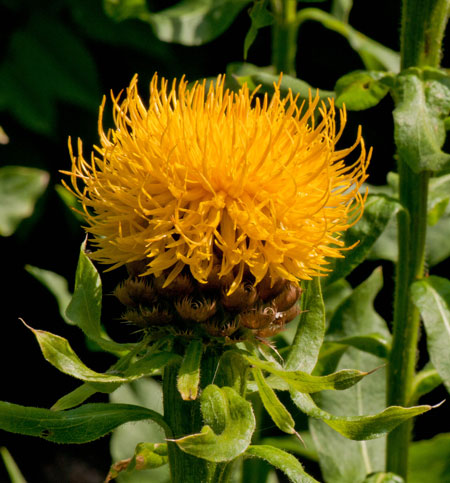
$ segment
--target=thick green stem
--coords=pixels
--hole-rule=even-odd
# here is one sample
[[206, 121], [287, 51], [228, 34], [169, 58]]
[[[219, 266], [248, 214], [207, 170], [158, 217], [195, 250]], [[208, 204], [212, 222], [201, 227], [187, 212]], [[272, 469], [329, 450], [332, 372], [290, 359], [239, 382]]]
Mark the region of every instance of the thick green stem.
[[[415, 374], [417, 344], [419, 335], [420, 315], [410, 299], [410, 287], [413, 282], [423, 277], [424, 269], [428, 188], [430, 172], [414, 173], [408, 165], [408, 160], [400, 158], [398, 162], [399, 172], [399, 197], [404, 210], [398, 217], [398, 245], [399, 255], [397, 267], [393, 330], [393, 343], [388, 372], [388, 404], [406, 406], [410, 400], [412, 385]], [[450, 0], [404, 0], [402, 14], [401, 53], [403, 69], [414, 66], [429, 66], [438, 67], [440, 59], [442, 42]], [[401, 425], [389, 434], [387, 440], [387, 470], [398, 474], [406, 479], [408, 463], [408, 451], [413, 425], [410, 421]]]
[[274, 65], [278, 73], [282, 72], [286, 74], [295, 76], [298, 23], [296, 19], [297, 11], [297, 0], [272, 0], [272, 10], [274, 17], [274, 22], [272, 30], [272, 65]]
[[[171, 364], [164, 369], [163, 388], [164, 417], [172, 431], [170, 439], [174, 439], [191, 434], [200, 432], [203, 424], [199, 400], [191, 401], [183, 401], [177, 388], [177, 380], [180, 364]], [[171, 479], [172, 483], [224, 483], [228, 481], [230, 476], [229, 465], [225, 464], [216, 464], [190, 455], [180, 450], [176, 443], [170, 442], [168, 444]], [[214, 380], [220, 353], [207, 349], [203, 356], [201, 368], [201, 387], [204, 388]]]

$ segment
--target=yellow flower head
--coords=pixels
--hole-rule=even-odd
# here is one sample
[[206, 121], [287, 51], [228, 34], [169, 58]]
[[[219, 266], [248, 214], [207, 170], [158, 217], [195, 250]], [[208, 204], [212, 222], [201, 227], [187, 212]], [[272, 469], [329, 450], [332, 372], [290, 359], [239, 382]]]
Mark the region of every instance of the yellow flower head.
[[[354, 146], [337, 151], [336, 146], [346, 123], [345, 110], [339, 110], [340, 123], [337, 132], [333, 100], [327, 106], [316, 97], [301, 105], [291, 92], [283, 98], [277, 85], [273, 97], [255, 95], [244, 85], [237, 93], [224, 89], [224, 77], [218, 77], [214, 85], [205, 80], [189, 88], [185, 80], [169, 83], [155, 74], [150, 85], [150, 99], [147, 106], [138, 95], [136, 75], [122, 98], [113, 96], [115, 129], [104, 132], [102, 122], [105, 100], [100, 109], [99, 125], [100, 143], [88, 160], [82, 156], [82, 141], [78, 141], [78, 156], [74, 156], [71, 148], [73, 190], [84, 207], [84, 216], [97, 248], [91, 258], [115, 267], [141, 259], [146, 261], [145, 275], [165, 276], [167, 287], [186, 266], [197, 281], [205, 284], [215, 265], [216, 275], [231, 279], [230, 294], [241, 284], [244, 272], [253, 274], [256, 285], [267, 275], [295, 281], [323, 274], [327, 257], [341, 257], [344, 244], [339, 235], [354, 224], [362, 214], [364, 198], [359, 192], [369, 160], [359, 131]], [[359, 158], [350, 166], [343, 161], [359, 145]], [[314, 114], [317, 108], [322, 118], [315, 123]]]

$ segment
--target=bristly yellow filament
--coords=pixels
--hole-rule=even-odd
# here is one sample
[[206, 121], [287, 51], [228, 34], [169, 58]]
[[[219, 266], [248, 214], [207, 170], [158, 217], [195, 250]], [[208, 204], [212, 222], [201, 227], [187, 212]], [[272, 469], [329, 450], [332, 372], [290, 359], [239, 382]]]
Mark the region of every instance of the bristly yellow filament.
[[[92, 253], [92, 259], [118, 267], [132, 261], [147, 259], [146, 275], [165, 276], [167, 286], [186, 266], [197, 281], [206, 283], [215, 259], [220, 263], [219, 277], [232, 276], [229, 295], [239, 286], [247, 270], [253, 275], [256, 285], [267, 275], [295, 281], [325, 274], [327, 258], [340, 257], [346, 248], [339, 236], [361, 217], [366, 196], [358, 192], [364, 180], [371, 153], [366, 151], [360, 128], [353, 146], [339, 150], [335, 149], [346, 124], [346, 110], [339, 110], [337, 129], [334, 102], [322, 103], [317, 93], [302, 103], [290, 92], [282, 99], [279, 85], [275, 85], [272, 97], [251, 92], [245, 84], [237, 93], [225, 89], [225, 77], [219, 76], [215, 83], [199, 82], [190, 87], [184, 78], [171, 83], [155, 75], [150, 84], [150, 99], [147, 107], [138, 95], [136, 75], [126, 91], [112, 97], [115, 128], [105, 132], [103, 125], [104, 98], [100, 107], [99, 124], [100, 143], [88, 159], [83, 157], [82, 143], [78, 140], [78, 156], [73, 153], [70, 141], [69, 147], [72, 160], [71, 189], [83, 205], [83, 214], [97, 250]], [[360, 154], [352, 164], [346, 163], [345, 158], [359, 146]], [[321, 119], [314, 119], [317, 110]]]

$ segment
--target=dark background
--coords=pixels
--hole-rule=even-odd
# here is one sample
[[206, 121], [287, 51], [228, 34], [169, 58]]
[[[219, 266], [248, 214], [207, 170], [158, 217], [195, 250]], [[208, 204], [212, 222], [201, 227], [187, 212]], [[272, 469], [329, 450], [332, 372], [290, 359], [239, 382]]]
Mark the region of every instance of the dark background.
[[[146, 24], [130, 19], [118, 25], [104, 15], [100, 0], [0, 0], [0, 123], [11, 140], [8, 145], [0, 145], [1, 164], [38, 167], [50, 173], [51, 181], [32, 218], [24, 221], [13, 236], [0, 239], [3, 283], [1, 290], [0, 366], [2, 371], [0, 399], [19, 404], [48, 408], [61, 396], [78, 386], [77, 381], [60, 373], [44, 360], [33, 335], [19, 322], [19, 316], [32, 326], [66, 337], [85, 363], [96, 371], [103, 371], [114, 361], [110, 356], [87, 350], [82, 332], [65, 324], [60, 318], [55, 300], [23, 267], [28, 264], [54, 271], [66, 277], [72, 285], [83, 231], [52, 188], [61, 181], [60, 169], [70, 169], [67, 141], [68, 136], [83, 139], [86, 152], [97, 142], [97, 115], [101, 97], [112, 89], [116, 93], [126, 87], [135, 73], [139, 72], [141, 92], [145, 98], [146, 87], [155, 71], [168, 78], [185, 76], [190, 80], [223, 73], [229, 63], [243, 61], [242, 47], [250, 22], [245, 8], [229, 29], [219, 38], [201, 47], [188, 47], [163, 43], [156, 39]], [[92, 483], [102, 481], [111, 465], [107, 437], [86, 445], [61, 446], [38, 439], [0, 432], [0, 445], [9, 449], [29, 483]], [[44, 76], [31, 50], [27, 51], [17, 40], [35, 24], [59, 25], [76, 38], [88, 56], [85, 65], [78, 59], [69, 60], [71, 67], [83, 80], [88, 101], [78, 103], [69, 97], [52, 95], [57, 78]], [[344, 38], [310, 21], [301, 28], [298, 45], [297, 75], [315, 87], [332, 90], [337, 79], [349, 71], [365, 67]], [[379, 105], [366, 111], [350, 113], [346, 135], [351, 143], [354, 138], [357, 125], [362, 124], [366, 145], [375, 147], [369, 171], [371, 184], [384, 184], [387, 172], [395, 169], [391, 98], [385, 98]], [[349, 21], [357, 30], [393, 49], [398, 50], [400, 1], [382, 0], [368, 8], [368, 2], [356, 1]], [[265, 28], [249, 51], [249, 62], [262, 66], [270, 64], [270, 30]], [[427, 438], [443, 430], [444, 409], [433, 416], [425, 415], [417, 419], [416, 434], [417, 439]], [[392, 281], [393, 271], [390, 262], [383, 262], [386, 285], [376, 302], [378, 310], [389, 321], [391, 317]], [[20, 70], [17, 92], [10, 92], [4, 82], [5, 67], [18, 62], [17, 56], [30, 67]], [[350, 280], [355, 285], [367, 277], [376, 264], [370, 262], [360, 267]], [[102, 275], [106, 291], [111, 291], [121, 273]], [[438, 390], [427, 397], [433, 404], [445, 398], [444, 391]], [[105, 300], [105, 320], [116, 308], [111, 300]], [[441, 275], [448, 273], [448, 265], [440, 264], [432, 272]], [[148, 2], [154, 10], [167, 6], [169, 2]], [[330, 2], [304, 4], [329, 10]], [[9, 481], [0, 463], [0, 482]], [[106, 400], [105, 396], [97, 395], [95, 401]], [[10, 107], [15, 102], [16, 110]]]

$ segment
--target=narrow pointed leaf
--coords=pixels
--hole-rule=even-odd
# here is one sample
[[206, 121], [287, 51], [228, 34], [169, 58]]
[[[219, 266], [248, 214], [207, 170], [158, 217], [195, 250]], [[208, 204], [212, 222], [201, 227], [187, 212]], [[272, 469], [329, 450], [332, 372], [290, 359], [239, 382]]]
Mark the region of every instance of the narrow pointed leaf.
[[414, 402], [419, 400], [419, 398], [426, 394], [427, 394], [437, 387], [443, 382], [441, 377], [432, 364], [429, 363], [419, 372], [414, 376], [413, 385], [411, 391], [411, 396], [410, 400]]
[[190, 343], [187, 348], [178, 374], [177, 385], [178, 390], [183, 400], [195, 400], [197, 397], [200, 380], [200, 367], [203, 348], [202, 341], [194, 339]]
[[319, 483], [314, 478], [307, 474], [298, 460], [292, 455], [280, 449], [266, 445], [252, 445], [245, 451], [245, 456], [251, 456], [261, 458], [282, 471], [286, 474], [291, 482], [296, 483]]
[[102, 437], [118, 426], [127, 422], [150, 419], [169, 431], [170, 431], [162, 416], [157, 412], [141, 407], [132, 405], [103, 403], [87, 404], [78, 408], [66, 411], [54, 411], [46, 409], [27, 407], [5, 402], [0, 402], [0, 429], [10, 432], [39, 437], [58, 443], [85, 443]]
[[0, 455], [2, 459], [10, 479], [11, 483], [27, 483], [21, 472], [19, 468], [9, 452], [6, 447], [0, 447]]
[[448, 391], [450, 392], [450, 285], [450, 281], [441, 277], [431, 276], [420, 281], [414, 283], [411, 288], [411, 294], [413, 301], [420, 311], [421, 315], [423, 319], [427, 336], [427, 345], [431, 361], [441, 377]]
[[368, 440], [380, 437], [390, 431], [403, 422], [409, 419], [432, 409], [434, 407], [427, 405], [416, 406], [409, 408], [405, 408], [398, 406], [392, 406], [377, 414], [365, 416], [360, 416], [338, 417], [324, 411], [317, 406], [309, 395], [298, 392], [292, 392], [292, 398], [295, 404], [304, 412], [308, 415], [315, 418], [320, 419], [342, 435], [353, 440]]
[[74, 390], [60, 398], [55, 402], [51, 408], [51, 410], [56, 411], [61, 411], [73, 408], [80, 405], [84, 402], [90, 397], [98, 392], [98, 389], [94, 387], [88, 383], [84, 383], [78, 387]]
[[220, 388], [214, 385], [209, 385], [204, 390], [200, 399], [202, 413], [206, 424], [202, 429], [200, 433], [191, 435], [175, 440], [180, 449], [194, 456], [214, 462], [223, 462], [233, 460], [245, 451], [250, 444], [255, 427], [255, 419], [251, 405], [235, 391], [228, 387]]
[[254, 366], [275, 375], [285, 381], [291, 388], [301, 392], [310, 393], [318, 392], [324, 390], [343, 390], [348, 388], [355, 384], [369, 373], [350, 369], [344, 370], [325, 376], [314, 376], [302, 371], [287, 371], [277, 368], [271, 363], [262, 361], [252, 356], [244, 356], [249, 363]]
[[290, 434], [296, 434], [295, 423], [290, 413], [278, 398], [276, 394], [273, 390], [267, 383], [264, 378], [260, 369], [253, 368], [252, 372], [258, 388], [259, 394], [265, 408], [274, 422], [281, 431]]
[[325, 309], [321, 289], [319, 277], [315, 277], [312, 281], [304, 284], [304, 293], [302, 293], [301, 306], [302, 311], [296, 333], [287, 359], [285, 368], [288, 370], [300, 370], [310, 374], [317, 362], [325, 331]]
[[74, 293], [70, 302], [66, 310], [66, 316], [71, 322], [81, 328], [87, 337], [98, 344], [104, 350], [120, 355], [124, 354], [132, 346], [129, 344], [120, 344], [108, 339], [101, 327], [100, 320], [101, 315], [102, 287], [100, 278], [96, 269], [85, 253], [85, 244], [83, 243], [80, 250], [80, 254], [76, 272]]

